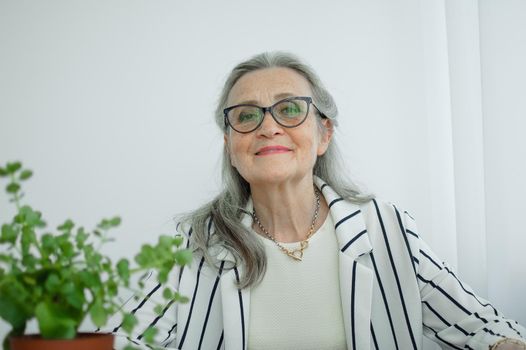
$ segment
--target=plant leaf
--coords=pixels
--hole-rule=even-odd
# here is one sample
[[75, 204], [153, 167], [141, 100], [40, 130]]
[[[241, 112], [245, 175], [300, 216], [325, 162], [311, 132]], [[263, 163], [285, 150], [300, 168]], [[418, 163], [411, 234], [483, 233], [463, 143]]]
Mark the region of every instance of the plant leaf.
[[57, 229], [57, 230], [64, 231], [71, 231], [71, 230], [74, 226], [73, 220], [67, 219], [63, 224], [58, 226]]
[[128, 281], [130, 277], [129, 265], [129, 261], [128, 260], [123, 258], [124, 259], [120, 259], [116, 266], [117, 268], [118, 275], [125, 281]]
[[18, 231], [14, 229], [12, 225], [7, 224], [3, 224], [2, 226], [0, 238], [0, 243], [4, 243], [7, 242], [13, 244], [15, 243], [18, 235]]
[[163, 290], [163, 298], [168, 300], [173, 298], [173, 294], [170, 288], [169, 289], [168, 287]]
[[6, 170], [9, 174], [13, 174], [14, 173], [21, 168], [22, 164], [18, 161], [16, 161], [11, 163], [9, 162], [7, 163], [5, 171]]
[[61, 287], [61, 282], [59, 278], [55, 273], [51, 273], [46, 280], [45, 285], [46, 290], [50, 292], [51, 293], [55, 293], [59, 291]]
[[11, 325], [13, 329], [17, 329], [25, 327], [26, 321], [31, 317], [26, 311], [24, 307], [25, 305], [10, 295], [6, 295], [6, 292], [3, 287], [0, 291], [0, 318], [6, 321]]
[[121, 222], [121, 218], [119, 217], [115, 217], [111, 219], [110, 220], [110, 224], [114, 227], [115, 227], [119, 226]]
[[122, 325], [122, 329], [129, 334], [132, 332], [134, 327], [138, 324], [138, 320], [137, 319], [133, 314], [127, 313], [126, 313], [123, 318]]
[[149, 327], [146, 331], [143, 332], [143, 338], [147, 344], [148, 342], [149, 344], [154, 342], [154, 338], [157, 332], [157, 329], [153, 327]]
[[19, 176], [19, 179], [23, 181], [29, 179], [32, 175], [33, 174], [31, 170], [26, 170], [28, 169], [24, 170], [23, 170]]
[[97, 298], [89, 310], [91, 318], [93, 322], [97, 327], [101, 327], [105, 325], [107, 321], [108, 315], [102, 304], [101, 300]]
[[192, 254], [191, 250], [187, 249], [181, 249], [183, 250], [178, 250], [174, 255], [175, 260], [177, 264], [181, 266], [189, 264], [192, 260]]
[[73, 315], [63, 306], [46, 301], [38, 303], [35, 309], [35, 313], [38, 323], [40, 332], [43, 338], [50, 339], [73, 339], [76, 335], [76, 329], [78, 325]]
[[181, 245], [184, 241], [184, 238], [180, 235], [179, 235], [175, 237], [173, 241], [175, 245], [177, 248], [181, 246]]
[[16, 183], [12, 182], [6, 186], [6, 191], [9, 193], [15, 193], [19, 191], [20, 189], [20, 185]]

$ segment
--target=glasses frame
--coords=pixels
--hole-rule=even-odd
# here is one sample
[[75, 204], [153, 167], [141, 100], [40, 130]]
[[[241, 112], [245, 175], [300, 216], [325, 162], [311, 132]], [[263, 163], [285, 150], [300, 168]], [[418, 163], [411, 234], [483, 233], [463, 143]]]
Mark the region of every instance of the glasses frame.
[[[276, 102], [272, 105], [267, 107], [262, 107], [257, 105], [251, 104], [240, 104], [228, 107], [223, 110], [224, 114], [224, 118], [225, 128], [229, 126], [234, 130], [239, 133], [245, 134], [250, 133], [256, 130], [260, 127], [264, 120], [267, 112], [267, 110], [277, 124], [283, 127], [288, 128], [292, 128], [300, 126], [305, 121], [309, 114], [310, 108], [311, 103], [322, 118], [327, 118], [327, 116], [321, 112], [318, 108], [313, 102], [311, 97], [305, 96], [291, 96]], [[307, 110], [305, 116], [299, 124], [292, 126], [282, 124], [278, 119], [273, 113], [274, 107], [281, 103], [291, 100], [303, 100], [307, 102]], [[233, 108], [244, 106], [256, 107], [263, 112], [263, 116], [257, 125], [252, 129], [248, 131], [240, 131], [234, 128], [234, 126], [229, 122], [228, 114]]]

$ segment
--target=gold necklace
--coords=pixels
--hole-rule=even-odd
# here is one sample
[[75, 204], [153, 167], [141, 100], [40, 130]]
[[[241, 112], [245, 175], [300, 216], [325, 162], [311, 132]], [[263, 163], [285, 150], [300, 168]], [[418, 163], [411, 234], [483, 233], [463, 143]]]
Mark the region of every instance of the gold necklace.
[[316, 203], [316, 207], [311, 226], [307, 235], [305, 239], [300, 242], [300, 247], [292, 250], [286, 248], [276, 241], [273, 235], [270, 234], [261, 223], [259, 219], [256, 214], [255, 207], [253, 210], [252, 216], [259, 227], [263, 233], [277, 245], [281, 251], [282, 251], [290, 257], [297, 261], [302, 261], [304, 251], [308, 246], [308, 241], [313, 234], [316, 221], [318, 216], [320, 205], [320, 195], [317, 189], [315, 188]]

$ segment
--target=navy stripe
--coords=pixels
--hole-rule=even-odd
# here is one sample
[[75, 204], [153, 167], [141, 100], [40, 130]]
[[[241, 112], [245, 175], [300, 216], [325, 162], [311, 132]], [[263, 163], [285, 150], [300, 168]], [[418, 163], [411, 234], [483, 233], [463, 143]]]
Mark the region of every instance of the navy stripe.
[[414, 261], [418, 264], [419, 264], [419, 259], [413, 256], [414, 257], [412, 257]]
[[481, 319], [479, 320], [483, 321], [484, 324], [487, 324], [488, 322], [485, 318], [481, 317], [476, 311], [474, 314], [476, 318]]
[[330, 208], [336, 203], [343, 200], [343, 198], [337, 198], [330, 202], [329, 207]]
[[351, 323], [352, 345], [352, 349], [356, 349], [356, 344], [355, 323], [355, 304], [356, 282], [356, 268], [357, 262], [353, 261], [352, 277], [351, 288]]
[[374, 345], [376, 350], [378, 350], [379, 349], [377, 341], [375, 334], [374, 329], [372, 322], [370, 324], [370, 328], [372, 336], [373, 342]]
[[440, 270], [442, 270], [442, 266], [440, 265], [436, 262], [425, 252], [421, 249], [420, 248], [420, 253], [426, 257]]
[[[192, 233], [192, 227], [190, 227], [188, 234], [188, 236], [186, 244], [186, 249], [190, 248], [189, 247], [190, 241], [190, 237]], [[185, 266], [184, 265], [180, 267], [179, 271], [178, 280], [179, 285], [180, 283]]]
[[194, 305], [199, 284], [200, 274], [204, 261], [204, 257], [202, 257], [199, 265], [197, 274], [196, 283], [193, 294], [192, 298], [189, 312], [188, 317], [186, 321], [185, 327], [178, 347], [182, 349], [187, 333], [193, 310]]
[[357, 211], [343, 218], [335, 224], [335, 229], [339, 228], [337, 227], [339, 226], [347, 220], [358, 214], [362, 210], [357, 210]]
[[[190, 238], [193, 232], [193, 227], [190, 227], [188, 234], [188, 238]], [[188, 241], [187, 243], [187, 249], [188, 247]]]
[[437, 289], [445, 296], [449, 299], [460, 309], [464, 312], [469, 315], [473, 314], [463, 306], [456, 300], [451, 296], [444, 290], [439, 286], [436, 286]]
[[455, 345], [448, 342], [439, 336], [437, 332], [432, 328], [424, 324], [424, 326], [431, 330], [434, 334], [436, 338], [444, 343], [449, 346], [455, 349], [462, 350], [462, 348], [455, 346]]
[[415, 275], [415, 280], [416, 278], [416, 269], [415, 264], [412, 258], [412, 254], [408, 240], [406, 233], [405, 235], [405, 231], [398, 209], [393, 204], [393, 207], [395, 210], [398, 221], [402, 236], [403, 236], [406, 247], [408, 253], [409, 259], [411, 262]]
[[416, 276], [423, 281], [423, 282], [428, 283], [433, 287], [440, 291], [440, 292], [452, 302], [460, 309], [464, 312], [469, 315], [473, 314], [463, 306], [439, 286], [434, 283], [433, 281], [429, 280], [426, 279], [419, 274]]
[[506, 338], [506, 336], [499, 333], [496, 333], [491, 330], [484, 327], [483, 330], [487, 333], [491, 334], [491, 335], [500, 337], [505, 338]]
[[517, 333], [520, 337], [522, 337], [521, 333], [513, 327], [509, 321], [506, 322], [510, 329], [511, 329]]
[[444, 290], [439, 286], [436, 286], [437, 289], [445, 296], [451, 301], [460, 309], [464, 312], [469, 315], [472, 313], [463, 306], [456, 300], [451, 296]]
[[[238, 294], [240, 307], [241, 317], [242, 337], [242, 349], [245, 349], [245, 327], [244, 312], [242, 296], [241, 291], [242, 290], [238, 289]], [[234, 267], [234, 270], [236, 277], [237, 282], [239, 283], [239, 276], [237, 268], [238, 267]]]
[[[172, 332], [176, 329], [177, 325], [177, 323], [175, 323], [168, 332], [167, 336], [166, 337], [162, 342], [163, 343], [167, 342], [167, 340], [168, 342]], [[166, 346], [165, 344], [164, 346]]]
[[142, 346], [140, 345], [144, 346], [148, 347], [148, 348], [153, 350], [154, 348], [150, 345], [146, 343], [138, 343], [130, 338], [131, 337], [127, 337], [127, 340], [130, 342], [134, 343], [135, 345]]
[[[147, 295], [136, 308], [131, 311], [131, 314], [135, 314], [149, 299], [160, 287], [161, 285], [159, 282]], [[112, 332], [116, 333], [121, 326], [122, 326], [122, 321], [118, 326], [114, 328]]]
[[419, 238], [419, 235], [416, 233], [415, 233], [409, 229], [406, 229], [406, 232], [412, 235], [417, 238]]
[[419, 274], [417, 274], [417, 277], [425, 283], [429, 283], [430, 284], [435, 288], [436, 288], [436, 284], [430, 280], [425, 279], [424, 277]]
[[326, 183], [324, 183], [321, 187], [320, 189], [323, 193], [323, 189], [329, 185]]
[[344, 247], [341, 248], [342, 253], [343, 252], [354, 242], [358, 239], [364, 234], [368, 231], [366, 230], [364, 230], [358, 234], [347, 243], [346, 243]]
[[207, 231], [208, 229], [208, 236], [212, 235], [211, 234], [211, 229], [213, 221], [211, 216], [210, 218], [209, 216], [208, 226]]
[[175, 301], [175, 299], [171, 299], [169, 302], [162, 311], [162, 313], [155, 318], [146, 329], [144, 332], [137, 337], [137, 340], [141, 340], [143, 338], [144, 334], [149, 328], [154, 327], [159, 320], [164, 316], [166, 312]]
[[403, 212], [410, 217], [414, 222], [416, 220], [406, 211]]
[[[449, 327], [452, 325], [444, 318], [433, 308], [431, 306], [427, 301], [422, 302], [438, 317], [441, 321]], [[471, 334], [469, 333], [457, 324], [454, 324], [454, 327], [460, 331], [465, 335], [467, 336], [474, 335], [474, 333]]]
[[211, 310], [212, 305], [217, 287], [222, 273], [225, 261], [222, 261], [220, 266], [219, 271], [214, 284], [209, 301], [208, 306], [200, 338], [198, 349], [201, 349], [202, 344], [207, 325], [207, 324]]
[[220, 350], [223, 342], [224, 334], [224, 329], [221, 333], [221, 335], [218, 343], [217, 350]]
[[379, 208], [375, 199], [372, 200], [375, 206], [377, 215], [380, 223], [383, 234], [386, 247], [391, 265], [395, 278], [396, 283], [400, 298], [407, 328], [408, 328], [409, 333], [413, 347], [413, 349], [417, 349], [416, 341], [413, 332], [410, 322], [402, 290], [399, 277], [395, 265], [394, 260], [390, 246], [385, 227], [380, 212]]
[[446, 267], [445, 266], [446, 271], [452, 275], [457, 281], [461, 287], [464, 291], [465, 292], [475, 298], [475, 299], [480, 305], [485, 307], [490, 306], [493, 310], [496, 316], [498, 316], [498, 312], [497, 311], [490, 303], [485, 303], [487, 304], [482, 303], [475, 294], [469, 291], [465, 288], [461, 282], [454, 273], [454, 272], [449, 269]]
[[471, 334], [469, 333], [465, 330], [456, 324], [454, 324], [454, 327], [459, 330], [467, 336], [472, 336], [476, 333], [471, 333]]
[[[431, 306], [427, 301], [423, 301], [423, 304], [425, 304], [440, 320], [449, 327], [452, 325], [445, 319], [433, 308]], [[466, 335], [468, 334], [465, 331]]]
[[390, 311], [388, 305], [385, 293], [379, 274], [374, 257], [373, 253], [370, 254], [370, 255], [373, 265], [378, 283], [382, 296], [386, 310], [392, 333], [396, 348], [397, 349], [399, 349], [397, 341], [393, 323]]

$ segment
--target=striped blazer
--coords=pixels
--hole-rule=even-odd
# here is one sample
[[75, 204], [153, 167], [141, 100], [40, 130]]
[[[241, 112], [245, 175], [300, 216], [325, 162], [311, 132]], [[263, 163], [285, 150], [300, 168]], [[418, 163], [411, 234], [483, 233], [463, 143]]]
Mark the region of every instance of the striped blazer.
[[[384, 350], [422, 349], [423, 334], [447, 349], [485, 349], [504, 336], [523, 340], [526, 330], [516, 322], [505, 318], [490, 303], [478, 296], [464, 283], [459, 280], [453, 270], [435, 255], [419, 236], [415, 221], [409, 213], [398, 208], [394, 204], [376, 199], [366, 204], [356, 204], [342, 198], [320, 178], [314, 180], [329, 205], [339, 245], [339, 272], [341, 300], [348, 349], [359, 350], [379, 349]], [[247, 348], [250, 306], [250, 289], [238, 290], [236, 284], [243, 272], [243, 266], [236, 266], [232, 254], [225, 250], [217, 251], [220, 263], [219, 269], [210, 267], [197, 255], [191, 265], [174, 272], [171, 281], [190, 301], [183, 304], [163, 301], [162, 288], [151, 279], [151, 285], [146, 287], [147, 297], [127, 304], [139, 320], [136, 334], [127, 339], [120, 332], [119, 325], [112, 329], [117, 336], [117, 344], [132, 342], [144, 348], [154, 348], [141, 343], [144, 332], [150, 325], [157, 328], [156, 345], [167, 349], [214, 349], [241, 350]], [[152, 310], [157, 302], [166, 303], [160, 314]], [[242, 220], [245, 225], [251, 226], [251, 217], [247, 214]], [[209, 224], [209, 230], [213, 235], [213, 225]], [[250, 202], [247, 207], [248, 213], [252, 210]], [[313, 332], [317, 323], [313, 320]], [[191, 229], [186, 235], [191, 237]]]

